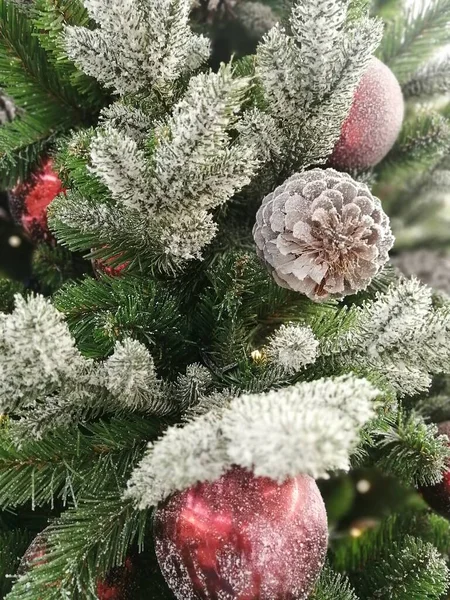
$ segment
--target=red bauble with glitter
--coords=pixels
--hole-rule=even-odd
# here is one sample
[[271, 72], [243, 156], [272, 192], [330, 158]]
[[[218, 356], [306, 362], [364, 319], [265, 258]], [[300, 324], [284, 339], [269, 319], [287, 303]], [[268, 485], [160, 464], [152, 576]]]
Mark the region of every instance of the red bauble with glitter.
[[37, 242], [48, 241], [52, 241], [53, 237], [49, 231], [47, 223], [47, 210], [49, 205], [55, 198], [59, 194], [65, 191], [61, 181], [53, 166], [53, 161], [47, 158], [41, 165], [39, 169], [32, 174], [28, 181], [16, 185], [9, 193], [9, 202], [11, 213], [14, 219], [24, 230], [33, 241]]
[[217, 481], [202, 483], [170, 497], [157, 511], [155, 517], [155, 539], [158, 562], [168, 584], [178, 600], [201, 600], [225, 598], [236, 600], [302, 600], [308, 597], [321, 570], [326, 554], [328, 534], [325, 506], [315, 481], [309, 476], [301, 475], [279, 484], [265, 477], [256, 477], [248, 471], [235, 466]]
[[47, 544], [48, 532], [46, 528], [37, 535], [33, 540], [22, 557], [19, 564], [17, 574], [20, 576], [25, 574], [33, 568], [43, 564], [46, 562]]
[[342, 170], [361, 169], [367, 169], [377, 164], [388, 154], [395, 142], [402, 126], [404, 114], [404, 101], [401, 88], [395, 76], [389, 68], [376, 58], [373, 58], [356, 91], [349, 115], [343, 126], [340, 137], [329, 160], [330, 165]]
[[116, 567], [110, 571], [104, 579], [98, 581], [96, 591], [98, 600], [135, 600], [137, 591], [135, 567], [131, 558], [127, 558], [123, 566]]
[[[438, 483], [432, 486], [424, 486], [419, 489], [423, 497], [430, 507], [443, 516], [450, 519], [450, 463], [448, 469], [444, 474], [443, 479]], [[442, 423], [438, 424], [438, 433], [441, 435], [447, 435], [450, 441], [450, 420]]]

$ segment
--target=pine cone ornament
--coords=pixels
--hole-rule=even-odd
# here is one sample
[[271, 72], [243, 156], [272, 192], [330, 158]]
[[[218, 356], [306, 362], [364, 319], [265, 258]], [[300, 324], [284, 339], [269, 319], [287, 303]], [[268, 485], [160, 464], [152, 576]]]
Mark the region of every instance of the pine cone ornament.
[[389, 259], [388, 253], [394, 241], [387, 216], [383, 210], [379, 199], [371, 194], [367, 186], [352, 179], [350, 175], [330, 169], [315, 169], [306, 172], [294, 174], [273, 192], [265, 197], [258, 212], [253, 232], [258, 254], [267, 265], [277, 283], [281, 286], [304, 294], [316, 302], [332, 298], [341, 298], [365, 289], [372, 279]]

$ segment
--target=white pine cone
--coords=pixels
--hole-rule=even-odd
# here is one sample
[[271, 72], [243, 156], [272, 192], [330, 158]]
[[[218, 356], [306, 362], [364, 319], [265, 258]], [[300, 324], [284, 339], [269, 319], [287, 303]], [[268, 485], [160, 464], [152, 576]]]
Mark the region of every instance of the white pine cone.
[[380, 200], [372, 194], [367, 186], [352, 179], [350, 175], [330, 169], [314, 169], [301, 173], [294, 174], [273, 192], [265, 197], [259, 210], [253, 232], [258, 254], [265, 262], [280, 286], [302, 293], [316, 301], [342, 297], [366, 288], [371, 280], [389, 259], [388, 253], [394, 242], [387, 215], [383, 211]]

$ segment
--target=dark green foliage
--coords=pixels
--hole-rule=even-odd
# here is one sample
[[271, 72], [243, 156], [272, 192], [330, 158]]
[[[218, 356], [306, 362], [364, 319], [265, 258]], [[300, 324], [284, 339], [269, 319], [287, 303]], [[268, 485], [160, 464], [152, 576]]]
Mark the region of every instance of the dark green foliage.
[[404, 413], [400, 411], [397, 416], [386, 416], [379, 421], [379, 427], [372, 440], [372, 444], [375, 450], [373, 457], [375, 464], [385, 473], [396, 477], [405, 484], [420, 485], [429, 485], [435, 483], [441, 479], [446, 463], [450, 457], [450, 451], [445, 438], [436, 436], [436, 430], [435, 426], [428, 424], [419, 415]]
[[40, 244], [36, 249], [33, 255], [33, 275], [40, 283], [40, 291], [47, 294], [51, 294], [57, 291], [66, 281], [79, 279], [82, 275], [91, 270], [90, 263], [84, 260], [80, 257], [59, 246], [53, 247], [46, 244]]
[[[112, 352], [115, 342], [129, 336], [142, 342], [148, 347], [158, 368], [170, 373], [174, 369], [178, 370], [189, 351], [187, 344], [186, 320], [181, 315], [176, 301], [163, 285], [150, 280], [102, 276], [99, 280], [87, 278], [81, 283], [72, 283], [63, 287], [55, 296], [55, 306], [65, 314], [70, 328], [77, 341], [78, 347], [86, 356], [94, 358], [103, 358]], [[193, 362], [194, 357], [190, 357], [189, 362]]]
[[14, 295], [17, 293], [24, 293], [24, 287], [21, 283], [13, 281], [6, 279], [0, 278], [0, 312], [11, 312], [14, 307]]
[[10, 590], [14, 581], [12, 576], [16, 571], [21, 557], [25, 551], [30, 541], [30, 534], [24, 530], [20, 529], [14, 529], [7, 531], [0, 531], [0, 597], [4, 598]]
[[408, 600], [412, 598], [423, 600], [439, 600], [443, 593], [447, 591], [449, 584], [449, 573], [444, 560], [432, 545], [410, 536], [406, 536], [401, 540], [385, 547], [374, 563], [363, 573], [355, 587], [358, 593], [367, 599], [386, 598], [393, 600]]
[[96, 498], [85, 498], [79, 501], [76, 507], [69, 509], [48, 529], [46, 561], [42, 561], [16, 583], [12, 592], [7, 596], [8, 600], [35, 600], [40, 597], [49, 600], [59, 600], [64, 596], [73, 600], [97, 600], [96, 588], [97, 580], [115, 566], [123, 564], [133, 544], [142, 549], [149, 516], [148, 512], [138, 512], [130, 502], [122, 500], [119, 493], [103, 493], [100, 501]]
[[30, 502], [33, 507], [52, 504], [59, 499], [76, 503], [79, 498], [121, 489], [134, 465], [140, 460], [148, 440], [157, 437], [161, 429], [161, 423], [141, 418], [113, 419], [109, 422], [100, 422], [85, 426], [79, 430], [75, 429], [55, 432], [43, 439], [26, 441], [18, 449], [17, 442], [8, 426], [3, 426], [0, 430], [0, 507], [16, 507]]
[[438, 599], [448, 589], [449, 575], [443, 558], [439, 551], [447, 553], [450, 539], [450, 527], [448, 521], [431, 513], [423, 512], [410, 512], [388, 518], [374, 530], [367, 530], [359, 538], [346, 538], [336, 544], [332, 562], [333, 566], [340, 571], [345, 570], [348, 574], [351, 582], [355, 587], [358, 597], [366, 599], [386, 598], [405, 599]]
[[[57, 134], [83, 123], [90, 123], [94, 121], [101, 105], [106, 101], [98, 94], [98, 88], [89, 81], [87, 87], [82, 85], [86, 78], [81, 78], [72, 65], [67, 65], [65, 70], [62, 62], [55, 62], [40, 44], [40, 35], [44, 34], [42, 21], [34, 25], [29, 17], [11, 2], [0, 0], [0, 7], [0, 86], [12, 97], [19, 109], [18, 115], [15, 120], [0, 129], [0, 187], [11, 187], [18, 178], [25, 179], [27, 175], [54, 141]], [[60, 7], [52, 17], [48, 13], [46, 25], [49, 29], [62, 29]], [[47, 42], [54, 41], [53, 37], [46, 37]]]
[[381, 524], [374, 529], [368, 529], [359, 537], [346, 537], [335, 544], [333, 551], [333, 565], [338, 571], [360, 572], [387, 546], [392, 542], [398, 541], [408, 534], [414, 535], [426, 542], [433, 543], [440, 552], [447, 555], [450, 542], [450, 523], [446, 519], [426, 510], [413, 511], [409, 510], [404, 513], [393, 515], [383, 520]]
[[202, 346], [210, 356], [224, 365], [246, 356], [278, 325], [287, 321], [305, 321], [310, 316], [324, 314], [332, 316], [335, 311], [331, 306], [326, 304], [318, 305], [303, 296], [293, 293], [277, 285], [254, 254], [245, 252], [231, 251], [218, 256], [209, 266], [205, 274], [206, 280], [205, 290], [200, 296], [198, 304], [193, 312], [194, 329]]

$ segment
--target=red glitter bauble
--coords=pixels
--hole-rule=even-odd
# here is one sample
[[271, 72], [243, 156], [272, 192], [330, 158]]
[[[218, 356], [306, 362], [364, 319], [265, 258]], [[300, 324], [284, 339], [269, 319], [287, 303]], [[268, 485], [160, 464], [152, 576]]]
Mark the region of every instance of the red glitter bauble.
[[376, 58], [373, 58], [356, 91], [350, 113], [342, 128], [341, 135], [329, 160], [330, 165], [343, 170], [364, 169], [374, 166], [386, 156], [394, 144], [400, 131], [404, 115], [404, 101], [401, 88], [395, 76], [389, 68]]
[[[449, 469], [445, 472], [442, 480], [438, 483], [432, 486], [424, 486], [419, 489], [423, 497], [430, 507], [443, 516], [450, 519], [450, 462], [448, 465]], [[441, 435], [447, 435], [450, 441], [450, 421], [446, 421], [438, 425], [438, 433]]]
[[53, 161], [50, 159], [46, 159], [38, 170], [33, 173], [28, 181], [16, 185], [9, 193], [9, 201], [11, 213], [14, 219], [24, 230], [32, 240], [36, 242], [54, 240], [48, 229], [47, 220], [47, 210], [49, 205], [55, 198], [59, 194], [65, 191], [57, 173], [53, 170]]
[[92, 260], [92, 264], [93, 268], [96, 273], [103, 273], [113, 278], [122, 276], [124, 270], [129, 266], [129, 261], [126, 261], [117, 265], [113, 266], [110, 263], [121, 256], [119, 254], [109, 259], [96, 259]]
[[173, 495], [157, 510], [155, 517], [155, 539], [158, 562], [168, 584], [178, 600], [204, 600], [226, 598], [237, 600], [302, 600], [308, 597], [322, 568], [326, 552], [328, 535], [325, 506], [315, 481], [309, 476], [301, 475], [279, 484], [265, 477], [256, 477], [249, 471], [234, 467], [217, 481], [201, 483], [187, 490]]
[[116, 567], [110, 571], [104, 579], [97, 582], [96, 592], [98, 600], [133, 600], [136, 596], [137, 590], [135, 568], [131, 559], [127, 558], [123, 566]]
[[20, 561], [17, 573], [19, 575], [23, 575], [35, 567], [43, 564], [46, 562], [47, 544], [48, 531], [45, 529], [37, 535], [33, 540]]

